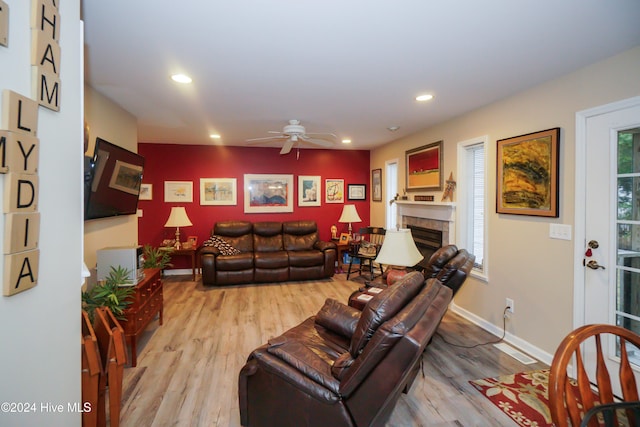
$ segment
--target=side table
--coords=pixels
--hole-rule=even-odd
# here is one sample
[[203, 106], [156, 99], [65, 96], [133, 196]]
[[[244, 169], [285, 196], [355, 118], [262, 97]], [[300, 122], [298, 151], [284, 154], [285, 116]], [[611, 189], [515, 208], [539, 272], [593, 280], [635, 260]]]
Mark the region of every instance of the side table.
[[383, 288], [373, 287], [369, 287], [367, 288], [361, 288], [351, 294], [348, 301], [348, 305], [359, 310], [363, 310], [366, 305], [374, 296], [385, 290]]
[[174, 256], [186, 256], [190, 257], [191, 261], [192, 275], [192, 280], [195, 281], [196, 279], [196, 255], [199, 249], [195, 248], [183, 249], [173, 249], [170, 255], [173, 259]]

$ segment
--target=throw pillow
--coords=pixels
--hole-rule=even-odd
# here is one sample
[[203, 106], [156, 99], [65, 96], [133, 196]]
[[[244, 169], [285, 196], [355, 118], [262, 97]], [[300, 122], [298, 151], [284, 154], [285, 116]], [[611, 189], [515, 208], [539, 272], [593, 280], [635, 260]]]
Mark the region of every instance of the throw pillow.
[[221, 237], [216, 235], [212, 235], [207, 241], [203, 242], [205, 246], [212, 246], [218, 248], [222, 255], [236, 255], [242, 253], [234, 247]]

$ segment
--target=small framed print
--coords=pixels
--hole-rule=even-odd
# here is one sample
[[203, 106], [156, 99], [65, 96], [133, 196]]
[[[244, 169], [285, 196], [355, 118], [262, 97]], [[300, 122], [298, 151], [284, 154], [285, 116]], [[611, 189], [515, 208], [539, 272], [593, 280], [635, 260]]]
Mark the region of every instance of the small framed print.
[[344, 203], [344, 179], [325, 179], [325, 203]]
[[382, 168], [372, 170], [372, 201], [377, 202], [382, 202]]
[[164, 181], [164, 202], [193, 202], [193, 182], [189, 181]]
[[320, 180], [321, 176], [298, 176], [298, 207], [315, 206], [321, 206]]
[[237, 182], [236, 178], [200, 178], [200, 205], [237, 205]]
[[140, 188], [139, 199], [140, 200], [152, 200], [152, 191], [153, 187], [152, 184], [141, 184]]
[[348, 200], [366, 200], [366, 184], [350, 184], [346, 187], [348, 187]]
[[349, 243], [349, 234], [347, 233], [341, 233], [340, 236], [339, 240], [339, 244], [345, 244]]

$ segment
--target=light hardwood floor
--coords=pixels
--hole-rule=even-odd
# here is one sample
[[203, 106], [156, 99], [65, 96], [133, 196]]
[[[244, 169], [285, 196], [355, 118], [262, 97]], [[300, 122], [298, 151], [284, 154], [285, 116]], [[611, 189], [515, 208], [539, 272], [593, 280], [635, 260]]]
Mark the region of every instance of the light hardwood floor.
[[[344, 275], [337, 275], [331, 280], [313, 282], [299, 282], [208, 288], [186, 276], [172, 276], [164, 279], [164, 323], [161, 327], [156, 320], [151, 323], [138, 343], [138, 367], [125, 369], [121, 421], [121, 426], [240, 426], [237, 391], [238, 373], [253, 349], [316, 313], [328, 297], [346, 302], [350, 293], [362, 284], [346, 281]], [[547, 367], [541, 363], [524, 365], [490, 345], [469, 349], [454, 347], [443, 342], [440, 336], [435, 336], [424, 356], [424, 378], [419, 374], [408, 395], [401, 396], [387, 426], [411, 426], [503, 426], [514, 427], [515, 423], [495, 407], [469, 384], [470, 380]], [[439, 328], [439, 334], [448, 341], [468, 345], [493, 340], [497, 338], [448, 311]]]

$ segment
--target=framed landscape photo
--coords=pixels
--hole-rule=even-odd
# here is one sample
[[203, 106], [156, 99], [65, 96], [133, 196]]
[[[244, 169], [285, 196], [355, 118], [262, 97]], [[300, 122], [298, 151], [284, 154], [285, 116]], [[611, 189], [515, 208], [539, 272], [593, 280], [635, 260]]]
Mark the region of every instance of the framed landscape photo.
[[237, 182], [236, 178], [200, 178], [200, 205], [237, 205]]
[[372, 192], [371, 197], [372, 201], [378, 202], [382, 202], [382, 169], [373, 169], [372, 172], [372, 181], [371, 188]]
[[293, 179], [293, 175], [287, 174], [244, 174], [244, 213], [270, 213], [293, 212], [293, 194], [294, 190]]
[[366, 200], [366, 184], [349, 184], [347, 187], [348, 191], [347, 192], [347, 196], [348, 200]]
[[298, 176], [298, 206], [302, 207], [317, 206], [321, 206], [321, 189], [320, 176]]
[[442, 160], [443, 140], [406, 151], [406, 191], [425, 190], [441, 190], [443, 185]]
[[325, 203], [344, 203], [344, 179], [325, 179]]
[[193, 202], [193, 182], [189, 181], [164, 181], [164, 202]]
[[497, 141], [497, 159], [496, 212], [508, 214], [554, 217], [559, 217], [559, 145], [560, 127], [500, 140]]

